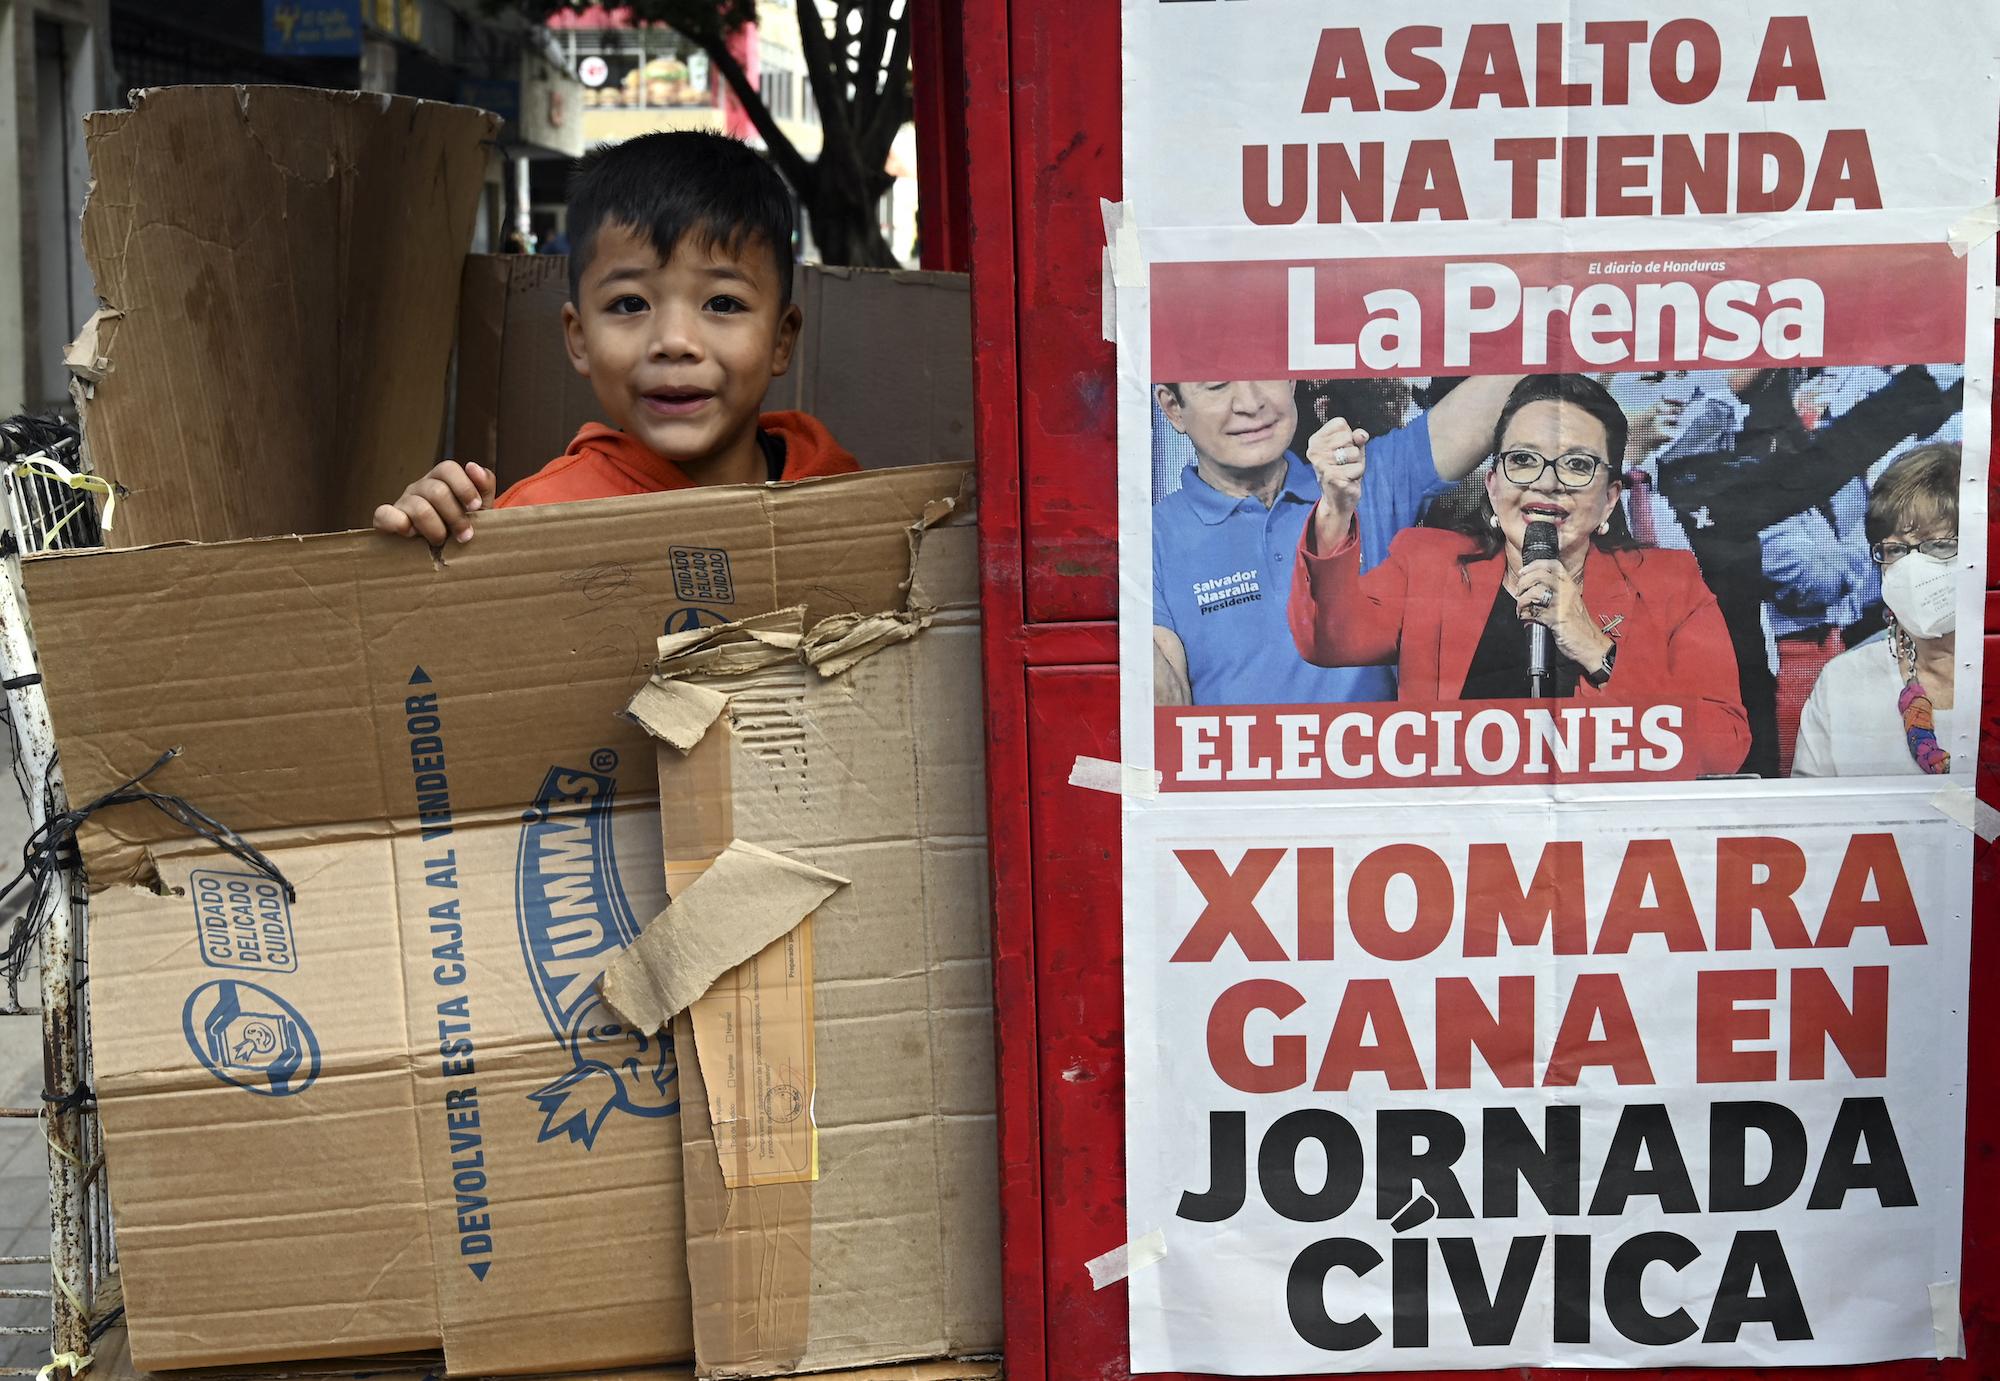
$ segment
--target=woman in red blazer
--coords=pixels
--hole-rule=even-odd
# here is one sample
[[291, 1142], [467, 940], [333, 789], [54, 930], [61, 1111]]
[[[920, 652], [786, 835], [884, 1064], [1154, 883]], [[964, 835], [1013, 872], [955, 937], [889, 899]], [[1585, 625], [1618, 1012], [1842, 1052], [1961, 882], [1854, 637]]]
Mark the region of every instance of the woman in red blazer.
[[[1550, 681], [1544, 695], [1616, 703], [1672, 701], [1688, 706], [1687, 751], [1697, 774], [1731, 773], [1740, 768], [1751, 742], [1732, 647], [1718, 604], [1689, 553], [1636, 547], [1626, 531], [1618, 497], [1627, 426], [1622, 410], [1601, 385], [1582, 375], [1530, 375], [1516, 387], [1500, 414], [1484, 501], [1461, 532], [1416, 528], [1397, 535], [1384, 562], [1363, 576], [1352, 518], [1367, 462], [1358, 448], [1345, 448], [1319, 465], [1322, 497], [1301, 538], [1289, 609], [1290, 628], [1302, 656], [1321, 666], [1397, 664], [1401, 700], [1417, 701], [1509, 699], [1529, 696], [1527, 625], [1548, 628]], [[1523, 546], [1530, 522], [1553, 526], [1555, 556], [1523, 562]]]

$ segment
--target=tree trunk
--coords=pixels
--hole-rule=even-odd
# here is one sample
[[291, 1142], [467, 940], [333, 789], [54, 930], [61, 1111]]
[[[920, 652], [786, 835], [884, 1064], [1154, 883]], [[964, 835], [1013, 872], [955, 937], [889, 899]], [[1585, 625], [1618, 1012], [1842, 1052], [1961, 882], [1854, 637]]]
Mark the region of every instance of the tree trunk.
[[854, 186], [835, 172], [828, 160], [822, 159], [817, 169], [816, 185], [805, 204], [813, 238], [821, 259], [828, 264], [883, 268], [895, 268], [899, 264], [879, 226], [875, 200], [864, 188]]

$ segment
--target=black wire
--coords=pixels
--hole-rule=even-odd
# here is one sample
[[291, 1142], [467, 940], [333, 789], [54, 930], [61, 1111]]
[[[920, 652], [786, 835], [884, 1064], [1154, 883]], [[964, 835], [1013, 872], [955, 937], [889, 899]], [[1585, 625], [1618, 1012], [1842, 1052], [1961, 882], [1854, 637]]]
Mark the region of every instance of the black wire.
[[39, 453], [47, 455], [74, 469], [69, 458], [80, 453], [81, 437], [77, 427], [57, 412], [42, 414], [23, 414], [0, 420], [0, 456], [19, 458]]
[[79, 828], [96, 812], [128, 804], [149, 804], [193, 835], [207, 839], [280, 886], [288, 903], [297, 901], [295, 887], [269, 859], [230, 828], [179, 796], [155, 791], [141, 784], [180, 753], [179, 747], [163, 752], [151, 766], [84, 805], [55, 812], [52, 783], [43, 781], [45, 818], [24, 843], [22, 869], [0, 886], [0, 904], [26, 883], [29, 888], [27, 909], [15, 918], [4, 948], [0, 948], [0, 969], [18, 1008], [18, 985], [39, 939], [49, 889], [62, 869], [77, 862], [75, 837]]
[[4, 698], [0, 696], [0, 719], [5, 721], [12, 750], [12, 769], [24, 806], [33, 796], [33, 784], [28, 774], [22, 750], [23, 746], [10, 709]]
[[58, 1116], [68, 1112], [81, 1109], [94, 1100], [94, 1094], [87, 1084], [79, 1082], [78, 1086], [59, 1096], [44, 1089], [42, 1096], [51, 1116]]
[[91, 1342], [96, 1342], [125, 1314], [124, 1305], [115, 1307], [100, 1319], [89, 1324], [88, 1337]]
[[[76, 491], [42, 474], [30, 473], [19, 488], [32, 532], [59, 550], [102, 545], [96, 506], [89, 494]], [[81, 470], [81, 434], [76, 422], [55, 411], [38, 415], [24, 414], [0, 420], [0, 461], [12, 462], [40, 453], [74, 471]], [[121, 485], [115, 491], [122, 497], [126, 492]]]

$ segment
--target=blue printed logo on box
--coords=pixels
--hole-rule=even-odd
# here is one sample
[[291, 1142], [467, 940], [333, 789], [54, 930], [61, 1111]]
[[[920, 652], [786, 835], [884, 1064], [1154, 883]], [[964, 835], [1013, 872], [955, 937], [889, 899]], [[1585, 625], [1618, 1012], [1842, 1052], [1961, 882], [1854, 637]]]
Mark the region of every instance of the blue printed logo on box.
[[734, 602], [729, 556], [726, 550], [679, 546], [670, 546], [669, 555], [677, 595], [684, 601], [702, 604], [730, 604]]
[[190, 878], [189, 892], [195, 909], [201, 957], [211, 967], [278, 973], [296, 972], [298, 966], [295, 939], [289, 905], [280, 884], [267, 876], [195, 869]]
[[664, 631], [668, 636], [705, 627], [713, 627], [731, 622], [728, 616], [715, 611], [692, 606], [687, 606], [670, 612], [664, 623]]
[[190, 993], [183, 1010], [183, 1033], [197, 1059], [220, 1081], [262, 1096], [291, 1096], [313, 1084], [321, 1069], [320, 1047], [308, 1021], [293, 1004], [267, 989], [242, 980], [223, 979], [206, 982]]
[[572, 1058], [573, 1069], [529, 1097], [544, 1113], [540, 1142], [565, 1136], [589, 1149], [613, 1109], [644, 1117], [673, 1116], [680, 1110], [671, 1037], [629, 1030], [604, 1003], [596, 987], [608, 963], [639, 934], [616, 870], [611, 815], [616, 782], [606, 774], [616, 766], [616, 754], [602, 749], [592, 757], [593, 772], [557, 767], [549, 769], [532, 808], [524, 813], [517, 865], [517, 916], [524, 959], [550, 1029]]

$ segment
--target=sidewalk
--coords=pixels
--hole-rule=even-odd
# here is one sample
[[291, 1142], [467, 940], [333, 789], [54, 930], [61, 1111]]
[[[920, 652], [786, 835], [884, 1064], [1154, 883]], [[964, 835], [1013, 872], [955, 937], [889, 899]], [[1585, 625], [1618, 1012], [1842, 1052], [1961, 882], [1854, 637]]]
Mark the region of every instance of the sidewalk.
[[[0, 1257], [47, 1255], [50, 1249], [50, 1213], [45, 1145], [38, 1121], [0, 1118]], [[0, 1104], [19, 1108], [39, 1103], [42, 1083], [40, 1026], [38, 1017], [0, 1017]], [[48, 1339], [42, 1338], [0, 1337], [0, 1367], [39, 1367], [51, 1360]], [[0, 1299], [0, 1324], [49, 1327], [49, 1306], [45, 1300]], [[48, 1265], [0, 1265], [0, 1289], [47, 1288], [50, 1276]], [[10, 868], [16, 854], [10, 834], [0, 867]], [[34, 1005], [38, 999], [36, 990], [23, 988], [23, 1004]]]

